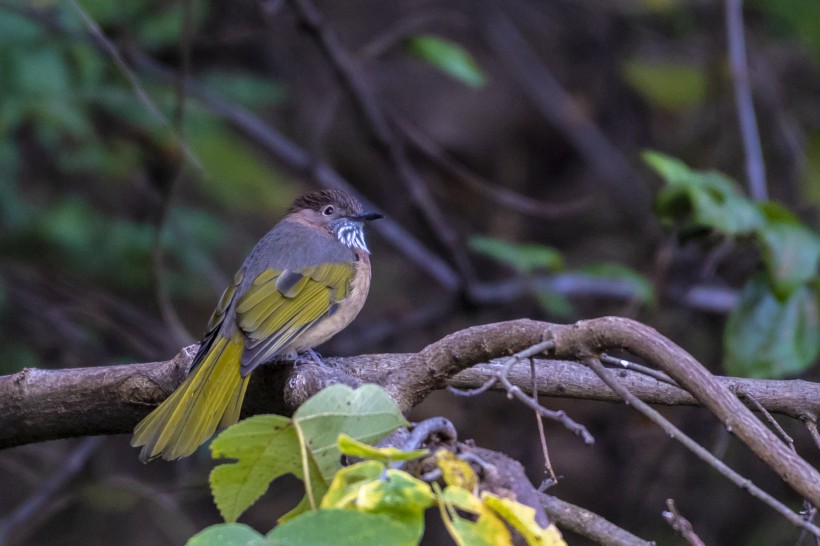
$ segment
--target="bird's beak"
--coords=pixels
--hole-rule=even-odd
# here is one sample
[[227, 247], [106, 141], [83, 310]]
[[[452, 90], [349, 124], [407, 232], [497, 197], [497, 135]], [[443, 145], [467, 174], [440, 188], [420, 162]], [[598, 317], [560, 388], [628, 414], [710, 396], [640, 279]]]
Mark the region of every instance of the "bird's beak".
[[384, 216], [379, 213], [368, 212], [362, 214], [350, 217], [350, 219], [356, 221], [367, 222], [383, 218]]

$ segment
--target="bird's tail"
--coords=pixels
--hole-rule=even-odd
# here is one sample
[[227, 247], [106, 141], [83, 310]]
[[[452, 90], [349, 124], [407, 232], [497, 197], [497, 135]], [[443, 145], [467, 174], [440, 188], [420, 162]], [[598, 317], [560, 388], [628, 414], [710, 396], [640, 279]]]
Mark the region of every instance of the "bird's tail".
[[217, 336], [208, 352], [175, 392], [141, 421], [135, 428], [131, 443], [133, 447], [143, 446], [139, 457], [143, 463], [160, 456], [168, 460], [190, 455], [215, 432], [217, 426], [226, 427], [238, 420], [249, 377], [240, 375], [240, 360], [243, 348], [241, 336], [229, 338]]

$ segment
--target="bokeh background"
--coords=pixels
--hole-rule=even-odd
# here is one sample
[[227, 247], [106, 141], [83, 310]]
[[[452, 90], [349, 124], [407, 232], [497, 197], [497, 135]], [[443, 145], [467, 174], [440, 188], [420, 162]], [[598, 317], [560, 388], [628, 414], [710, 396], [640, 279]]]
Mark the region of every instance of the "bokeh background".
[[[64, 368], [167, 359], [199, 336], [222, 289], [256, 240], [276, 222], [294, 197], [329, 180], [346, 182], [389, 218], [369, 233], [375, 276], [368, 304], [355, 323], [320, 350], [327, 355], [414, 351], [465, 326], [523, 317], [563, 323], [612, 313], [650, 323], [717, 373], [723, 373], [723, 329], [740, 289], [760, 266], [757, 246], [716, 236], [683, 239], [654, 215], [653, 202], [662, 180], [640, 160], [644, 149], [661, 150], [697, 169], [723, 171], [745, 192], [745, 157], [738, 124], [723, 2], [668, 0], [316, 1], [333, 63], [299, 10], [289, 1], [133, 0], [129, 2], [2, 0], [0, 4], [0, 374], [11, 374], [25, 367]], [[219, 518], [206, 483], [212, 462], [205, 448], [184, 462], [140, 464], [125, 436], [41, 443], [0, 452], [0, 544], [178, 544]], [[659, 516], [671, 497], [707, 544], [794, 544], [799, 533], [760, 504], [729, 484], [628, 408], [614, 404], [548, 399], [590, 429], [597, 443], [589, 448], [558, 426], [547, 423], [550, 456], [562, 481], [550, 491], [659, 544], [681, 543]], [[743, 9], [750, 81], [765, 160], [769, 196], [816, 230], [820, 203], [820, 4], [814, 0], [752, 0]], [[535, 484], [544, 477], [533, 414], [496, 393], [466, 400], [438, 392], [414, 416], [443, 415], [453, 420], [462, 436], [524, 462]], [[702, 410], [674, 408], [663, 413], [734, 467], [797, 509], [801, 501]], [[298, 483], [279, 483], [242, 520], [264, 531], [295, 501]], [[817, 464], [817, 450], [800, 425], [783, 419], [801, 454]], [[800, 377], [817, 380], [817, 371], [809, 366]], [[429, 545], [445, 540], [433, 529]], [[510, 258], [503, 249], [525, 249]]]

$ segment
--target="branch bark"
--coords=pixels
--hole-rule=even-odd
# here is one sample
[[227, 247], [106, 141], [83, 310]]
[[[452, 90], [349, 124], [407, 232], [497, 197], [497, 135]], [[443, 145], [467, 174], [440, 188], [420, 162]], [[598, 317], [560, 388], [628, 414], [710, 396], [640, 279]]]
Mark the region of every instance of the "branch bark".
[[[329, 366], [302, 365], [295, 369], [289, 365], [269, 366], [254, 373], [243, 411], [246, 415], [265, 412], [288, 413], [325, 385], [339, 381], [353, 385], [367, 382], [381, 384], [406, 412], [432, 392], [451, 384], [465, 389], [480, 386], [499, 366], [493, 359], [513, 354], [551, 337], [556, 342], [556, 356], [564, 360], [539, 360], [538, 368], [541, 395], [607, 400], [617, 400], [616, 395], [576, 360], [620, 347], [665, 371], [692, 394], [627, 370], [618, 373], [634, 393], [648, 402], [666, 404], [703, 404], [800, 494], [817, 504], [820, 499], [820, 473], [791, 451], [737, 398], [737, 394], [750, 394], [767, 410], [814, 422], [820, 409], [820, 385], [803, 381], [762, 381], [715, 377], [682, 349], [647, 326], [628, 319], [608, 317], [566, 325], [558, 325], [525, 319], [478, 326], [456, 332], [415, 353], [371, 355], [327, 359]], [[169, 361], [65, 370], [27, 370], [0, 378], [0, 448], [65, 437], [131, 432], [132, 427], [182, 381], [196, 346], [190, 346]], [[512, 371], [509, 378], [526, 390], [530, 384], [528, 372], [521, 367]]]

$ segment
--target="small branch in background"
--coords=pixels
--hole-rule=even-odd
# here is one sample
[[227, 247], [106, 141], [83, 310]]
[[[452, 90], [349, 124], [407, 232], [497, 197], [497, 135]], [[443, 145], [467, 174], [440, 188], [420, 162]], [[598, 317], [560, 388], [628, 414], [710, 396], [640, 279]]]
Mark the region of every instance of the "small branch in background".
[[818, 449], [820, 449], [820, 433], [818, 433], [818, 428], [816, 418], [803, 418], [804, 424], [809, 432], [810, 435], [814, 441]]
[[193, 151], [187, 144], [175, 131], [171, 122], [148, 94], [123, 57], [116, 45], [107, 37], [99, 26], [82, 7], [76, 0], [68, 0], [69, 5], [76, 11], [86, 28], [95, 45], [107, 54], [117, 68], [123, 75], [129, 83], [136, 98], [161, 125], [169, 130], [174, 141], [185, 153], [186, 157], [197, 170], [203, 171], [202, 163]]
[[[363, 196], [345, 179], [329, 166], [307, 152], [274, 128], [242, 107], [225, 100], [192, 81], [187, 81], [189, 94], [211, 112], [225, 120], [238, 131], [269, 153], [286, 168], [301, 175], [310, 175], [319, 186], [339, 188], [355, 195], [368, 210], [379, 210], [374, 204]], [[450, 292], [458, 291], [461, 283], [456, 273], [448, 263], [432, 252], [393, 219], [385, 218], [373, 226], [383, 237], [446, 290]], [[139, 51], [132, 51], [131, 55], [137, 67], [166, 82], [173, 82], [176, 74]]]
[[[552, 482], [557, 482], [557, 478], [553, 469], [549, 455], [545, 432], [541, 413], [536, 411], [535, 415], [544, 462], [545, 470]], [[534, 358], [529, 359], [532, 381], [532, 398], [535, 403], [540, 405], [538, 398], [538, 390], [537, 377]]]
[[666, 503], [669, 510], [662, 513], [664, 520], [692, 546], [705, 546], [705, 544], [700, 538], [694, 530], [690, 522], [683, 516], [678, 511], [673, 499], [667, 499]]
[[762, 405], [754, 396], [747, 393], [738, 393], [738, 395], [748, 400], [754, 408], [762, 414], [773, 428], [776, 431], [783, 441], [791, 450], [796, 452], [794, 441], [767, 410]]
[[544, 118], [556, 127], [593, 170], [597, 179], [603, 184], [622, 210], [624, 219], [642, 227], [649, 224], [650, 199], [648, 188], [623, 154], [607, 137], [599, 127], [592, 122], [560, 84], [533, 50], [519, 30], [499, 8], [499, 4], [485, 0], [481, 4], [483, 13], [482, 28], [488, 44], [505, 68]]
[[599, 515], [584, 508], [577, 506], [545, 493], [539, 493], [539, 499], [550, 520], [558, 526], [603, 545], [612, 546], [655, 546], [654, 542], [644, 540], [615, 525]]
[[[567, 429], [582, 438], [585, 444], [590, 445], [594, 443], [594, 439], [587, 429], [574, 421], [562, 410], [556, 411], [547, 409], [539, 404], [537, 400], [537, 390], [534, 397], [527, 396], [520, 387], [511, 383], [508, 376], [512, 367], [523, 359], [527, 359], [554, 348], [554, 343], [551, 339], [534, 345], [511, 356], [500, 371], [483, 385], [477, 389], [466, 391], [461, 391], [452, 387], [448, 387], [449, 392], [461, 396], [474, 396], [482, 393], [489, 389], [497, 382], [506, 390], [508, 397], [514, 398], [533, 410], [539, 415], [561, 423]], [[548, 458], [545, 449], [545, 456], [549, 465]], [[532, 373], [533, 379], [536, 373]]]
[[408, 17], [403, 18], [381, 31], [357, 52], [359, 56], [373, 59], [379, 57], [391, 48], [408, 38], [420, 32], [426, 27], [446, 24], [456, 27], [466, 27], [467, 23], [465, 16], [462, 12], [450, 9], [434, 9], [426, 10]]
[[475, 273], [460, 237], [436, 202], [425, 183], [409, 159], [404, 146], [388, 123], [375, 95], [366, 82], [353, 59], [342, 45], [337, 36], [326, 23], [322, 14], [310, 0], [292, 0], [293, 5], [308, 30], [317, 43], [342, 83], [348, 91], [361, 112], [368, 129], [386, 156], [393, 164], [399, 178], [404, 184], [420, 213], [426, 220], [434, 233], [449, 251], [468, 289], [475, 279]]
[[735, 101], [744, 149], [748, 184], [751, 197], [756, 200], [760, 201], [768, 199], [765, 169], [759, 134], [750, 87], [750, 80], [747, 61], [742, 8], [742, 0], [726, 0], [725, 7], [726, 26], [729, 57], [735, 92]]
[[103, 443], [104, 437], [87, 437], [79, 442], [68, 455], [59, 469], [41, 483], [40, 487], [24, 502], [19, 505], [13, 512], [0, 521], [0, 544], [8, 544], [17, 532], [30, 526], [33, 519], [43, 511], [63, 488], [83, 469], [86, 463]]
[[604, 353], [599, 356], [601, 362], [625, 369], [632, 370], [646, 375], [652, 377], [657, 380], [674, 386], [679, 386], [678, 383], [663, 372], [640, 364], [623, 359], [610, 356]]
[[409, 143], [428, 160], [444, 172], [460, 181], [466, 186], [490, 199], [497, 204], [524, 215], [550, 220], [554, 220], [578, 214], [590, 205], [593, 196], [585, 196], [570, 202], [558, 203], [547, 203], [513, 191], [487, 180], [474, 172], [448, 154], [442, 147], [407, 120], [396, 112], [391, 111], [391, 121]]
[[794, 525], [807, 530], [816, 536], [820, 537], [820, 527], [804, 520], [800, 515], [795, 513], [782, 503], [752, 483], [749, 479], [742, 476], [712, 454], [666, 419], [658, 412], [635, 396], [619, 382], [601, 362], [598, 358], [592, 357], [583, 358], [585, 365], [589, 366], [611, 389], [619, 394], [625, 402], [634, 408], [653, 422], [672, 438], [676, 439], [699, 458], [714, 468], [738, 487], [747, 491], [753, 496], [759, 499]]

